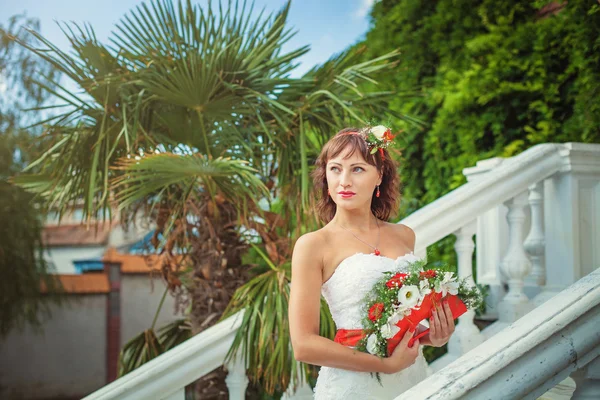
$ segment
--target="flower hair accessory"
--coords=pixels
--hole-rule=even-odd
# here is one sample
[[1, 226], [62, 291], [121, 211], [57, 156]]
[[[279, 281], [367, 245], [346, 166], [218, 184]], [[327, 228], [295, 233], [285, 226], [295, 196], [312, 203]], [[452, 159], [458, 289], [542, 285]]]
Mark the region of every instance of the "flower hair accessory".
[[345, 134], [353, 134], [358, 135], [363, 137], [367, 144], [370, 150], [370, 154], [375, 154], [378, 150], [383, 160], [385, 158], [384, 153], [384, 149], [394, 144], [393, 140], [395, 136], [392, 134], [391, 129], [382, 125], [372, 127], [367, 127], [363, 129], [359, 132], [348, 132]]

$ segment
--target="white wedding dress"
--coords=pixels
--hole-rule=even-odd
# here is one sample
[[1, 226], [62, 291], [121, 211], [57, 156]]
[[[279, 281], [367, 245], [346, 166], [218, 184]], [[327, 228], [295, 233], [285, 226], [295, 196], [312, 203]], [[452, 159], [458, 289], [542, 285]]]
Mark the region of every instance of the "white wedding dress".
[[[393, 259], [372, 254], [357, 253], [345, 259], [339, 264], [331, 278], [322, 285], [321, 291], [328, 304], [337, 329], [363, 329], [362, 323], [361, 306], [365, 296], [385, 271], [404, 269], [408, 263], [420, 259], [412, 253]], [[423, 356], [421, 347], [415, 363], [411, 366], [395, 374], [380, 374], [382, 382], [381, 386], [374, 375], [368, 372], [359, 372], [322, 366], [320, 370], [314, 392], [314, 400], [363, 399], [393, 399], [427, 377], [431, 372]]]

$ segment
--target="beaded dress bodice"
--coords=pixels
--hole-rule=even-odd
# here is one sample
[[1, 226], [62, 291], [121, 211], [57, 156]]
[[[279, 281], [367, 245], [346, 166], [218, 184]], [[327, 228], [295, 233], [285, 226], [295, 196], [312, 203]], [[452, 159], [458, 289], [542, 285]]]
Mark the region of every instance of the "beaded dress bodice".
[[322, 285], [321, 292], [329, 307], [334, 321], [338, 329], [362, 329], [362, 302], [369, 291], [384, 272], [394, 270], [403, 270], [411, 262], [419, 260], [412, 252], [394, 259], [383, 256], [377, 256], [373, 254], [357, 253], [342, 260], [330, 278]]

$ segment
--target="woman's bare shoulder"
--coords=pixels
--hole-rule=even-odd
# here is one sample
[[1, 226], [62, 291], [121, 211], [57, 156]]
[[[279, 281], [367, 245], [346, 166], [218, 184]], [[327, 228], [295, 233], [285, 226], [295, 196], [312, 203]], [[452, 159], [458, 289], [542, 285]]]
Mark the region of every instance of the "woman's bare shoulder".
[[327, 233], [323, 228], [315, 231], [304, 234], [298, 238], [294, 246], [293, 255], [293, 260], [303, 260], [320, 261], [319, 263], [322, 267], [322, 262], [324, 253], [325, 245], [327, 242]]
[[392, 230], [397, 239], [401, 241], [408, 247], [411, 249], [414, 249], [416, 239], [416, 235], [413, 229], [406, 225], [398, 223], [392, 223], [386, 222], [386, 226], [391, 230]]

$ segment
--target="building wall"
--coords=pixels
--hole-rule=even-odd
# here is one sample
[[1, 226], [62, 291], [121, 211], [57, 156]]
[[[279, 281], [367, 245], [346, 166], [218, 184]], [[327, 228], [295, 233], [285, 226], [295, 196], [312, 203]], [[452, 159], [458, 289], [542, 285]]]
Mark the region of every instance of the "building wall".
[[12, 331], [8, 337], [0, 342], [0, 399], [71, 399], [80, 398], [105, 385], [106, 377], [106, 294], [92, 294], [90, 295], [70, 295], [67, 303], [62, 308], [54, 307], [51, 318], [44, 323], [42, 333], [36, 334], [29, 326], [22, 332]]
[[[122, 346], [138, 334], [151, 327], [152, 322], [166, 286], [162, 280], [158, 277], [150, 278], [148, 274], [123, 274], [121, 278], [121, 344]], [[173, 296], [167, 294], [156, 324], [156, 328], [160, 328], [166, 324], [182, 317], [174, 315], [175, 300]]]
[[77, 273], [73, 261], [76, 260], [99, 258], [105, 253], [105, 246], [91, 246], [83, 247], [79, 246], [77, 247], [58, 247], [48, 248], [44, 255], [46, 260], [52, 262], [57, 270], [53, 273], [64, 274], [73, 274]]

